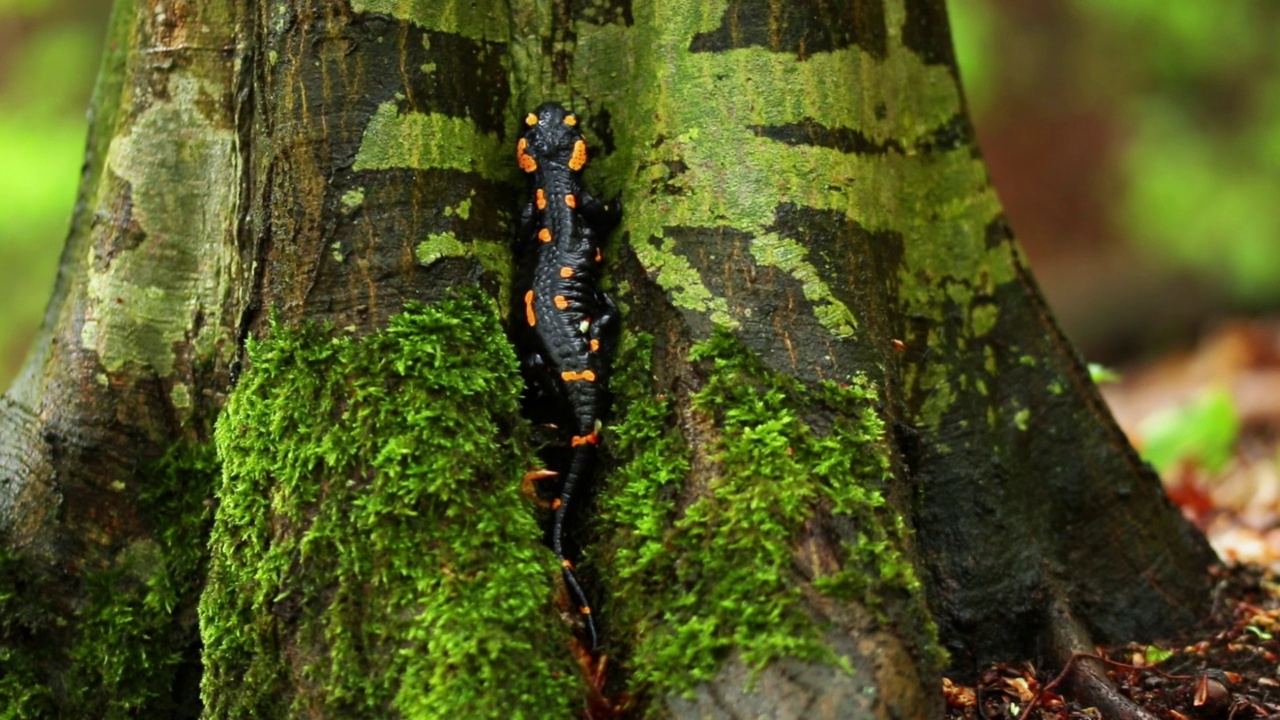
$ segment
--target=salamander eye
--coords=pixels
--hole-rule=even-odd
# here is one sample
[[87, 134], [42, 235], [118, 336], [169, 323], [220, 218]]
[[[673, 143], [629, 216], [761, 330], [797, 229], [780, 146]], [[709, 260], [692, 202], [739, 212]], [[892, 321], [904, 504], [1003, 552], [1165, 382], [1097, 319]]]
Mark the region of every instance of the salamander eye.
[[567, 125], [572, 127], [577, 125], [577, 120], [576, 116], [572, 114], [565, 115], [563, 122]]
[[537, 124], [538, 120], [537, 116], [533, 113], [528, 113], [525, 118], [525, 124], [531, 127]]

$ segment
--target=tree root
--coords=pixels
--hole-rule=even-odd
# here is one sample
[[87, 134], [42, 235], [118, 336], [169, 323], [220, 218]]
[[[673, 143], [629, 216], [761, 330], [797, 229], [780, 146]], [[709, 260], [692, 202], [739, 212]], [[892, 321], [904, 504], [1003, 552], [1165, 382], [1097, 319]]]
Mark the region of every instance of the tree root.
[[1051, 654], [1064, 666], [1060, 674], [1042, 688], [1019, 716], [1019, 720], [1027, 720], [1045, 693], [1054, 689], [1065, 681], [1079, 701], [1097, 708], [1103, 717], [1113, 720], [1159, 720], [1120, 692], [1105, 673], [1105, 659], [1092, 653], [1093, 649], [1088, 632], [1071, 613], [1064, 600], [1058, 599], [1050, 610], [1050, 630]]

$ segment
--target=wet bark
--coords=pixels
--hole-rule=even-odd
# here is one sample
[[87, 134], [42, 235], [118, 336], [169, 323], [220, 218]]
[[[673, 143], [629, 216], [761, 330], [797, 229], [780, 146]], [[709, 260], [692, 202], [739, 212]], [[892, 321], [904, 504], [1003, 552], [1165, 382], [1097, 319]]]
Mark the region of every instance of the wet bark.
[[[583, 116], [592, 156], [586, 180], [600, 198], [621, 193], [626, 213], [609, 251], [608, 284], [623, 306], [625, 334], [594, 503], [576, 535], [605, 629], [610, 671], [596, 680], [573, 675], [573, 628], [555, 613], [556, 568], [534, 575], [550, 611], [527, 616], [541, 639], [496, 646], [528, 674], [558, 668], [553, 700], [502, 694], [514, 681], [476, 667], [475, 716], [545, 716], [548, 701], [574, 708], [624, 703], [636, 717], [937, 717], [941, 671], [966, 673], [991, 660], [1064, 659], [1068, 646], [1171, 635], [1205, 610], [1211, 549], [1167, 501], [1154, 474], [1129, 447], [1045, 305], [1003, 219], [967, 121], [942, 0], [690, 4], [610, 3], [186, 2], [118, 0], [93, 107], [82, 189], [39, 344], [0, 406], [0, 589], [17, 589], [1, 604], [0, 667], [24, 685], [0, 690], [36, 718], [96, 710], [207, 716], [414, 715], [447, 684], [454, 657], [393, 618], [371, 628], [368, 609], [331, 619], [352, 587], [408, 596], [405, 614], [430, 614], [429, 598], [372, 565], [307, 561], [304, 539], [318, 537], [324, 503], [365, 503], [359, 496], [277, 494], [289, 469], [261, 453], [290, 441], [290, 426], [254, 445], [220, 434], [222, 476], [206, 450], [237, 380], [245, 419], [274, 400], [245, 344], [313, 322], [354, 343], [379, 335], [411, 300], [437, 307], [476, 287], [503, 309], [510, 282], [509, 239], [522, 186], [510, 147], [523, 112], [544, 100], [561, 100]], [[381, 450], [345, 465], [326, 455], [290, 481], [316, 488], [371, 482]], [[499, 452], [517, 467], [530, 445], [498, 400], [483, 410], [509, 439]], [[341, 656], [343, 673], [383, 678], [355, 688], [316, 681], [320, 659]], [[136, 663], [98, 648], [146, 636], [162, 660]], [[787, 512], [747, 514], [747, 503], [785, 503], [758, 492], [793, 488], [806, 500]], [[231, 517], [248, 483], [272, 501], [248, 518]], [[338, 401], [315, 412], [346, 429], [358, 409]], [[288, 569], [268, 578], [236, 574], [266, 556]], [[750, 559], [769, 580], [734, 580], [732, 558]], [[387, 392], [439, 392], [391, 372]], [[384, 664], [396, 653], [439, 659], [438, 666]], [[445, 554], [439, 574], [453, 582], [462, 559]], [[247, 680], [252, 654], [270, 656], [271, 666]], [[431, 527], [395, 525], [408, 545]], [[484, 615], [475, 632], [489, 638], [499, 620]], [[538, 550], [536, 531], [511, 543]], [[511, 556], [477, 549], [490, 564]], [[365, 645], [339, 642], [358, 629]]]

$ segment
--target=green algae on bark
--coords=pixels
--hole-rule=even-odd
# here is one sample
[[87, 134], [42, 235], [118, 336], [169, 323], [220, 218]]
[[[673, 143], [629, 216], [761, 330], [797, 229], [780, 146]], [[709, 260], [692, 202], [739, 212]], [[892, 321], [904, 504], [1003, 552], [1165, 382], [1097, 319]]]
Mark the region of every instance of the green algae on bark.
[[527, 458], [515, 439], [521, 383], [516, 362], [487, 298], [471, 296], [430, 306], [410, 305], [381, 331], [358, 339], [319, 328], [273, 326], [267, 338], [249, 343], [249, 365], [217, 425], [216, 440], [225, 467], [212, 545], [210, 580], [200, 608], [206, 667], [203, 691], [207, 717], [270, 717], [314, 713], [335, 717], [570, 717], [582, 698], [564, 627], [553, 608], [559, 573], [517, 483]]

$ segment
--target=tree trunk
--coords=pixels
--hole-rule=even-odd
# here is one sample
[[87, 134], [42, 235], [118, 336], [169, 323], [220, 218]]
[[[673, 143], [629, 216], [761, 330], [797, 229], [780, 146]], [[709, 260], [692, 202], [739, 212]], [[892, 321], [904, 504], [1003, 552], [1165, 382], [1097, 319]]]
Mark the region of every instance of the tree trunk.
[[[1210, 549], [1164, 497], [1157, 478], [1128, 446], [1041, 299], [998, 208], [965, 113], [942, 0], [676, 3], [392, 2], [117, 1], [96, 95], [80, 199], [40, 342], [0, 410], [0, 702], [15, 717], [604, 717], [622, 707], [629, 717], [937, 717], [940, 671], [965, 673], [993, 660], [1062, 660], [1074, 647], [1169, 634], [1204, 611]], [[512, 148], [520, 117], [548, 98], [569, 104], [583, 117], [592, 155], [586, 182], [600, 198], [621, 193], [625, 214], [608, 250], [607, 282], [625, 317], [593, 501], [575, 525], [583, 575], [603, 629], [602, 655], [590, 659], [559, 608], [560, 573], [518, 479], [536, 463], [534, 432], [518, 415], [520, 380], [500, 323], [513, 276], [508, 244], [523, 191]]]

